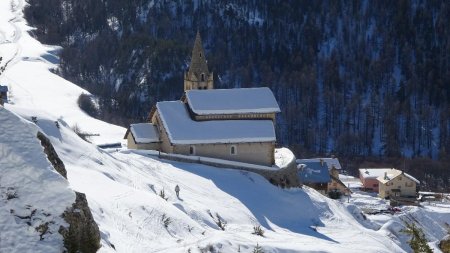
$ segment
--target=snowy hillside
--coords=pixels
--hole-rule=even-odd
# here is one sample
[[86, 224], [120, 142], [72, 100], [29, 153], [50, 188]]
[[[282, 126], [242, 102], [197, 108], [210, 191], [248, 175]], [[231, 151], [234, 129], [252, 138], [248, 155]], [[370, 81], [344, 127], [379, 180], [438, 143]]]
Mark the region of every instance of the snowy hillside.
[[63, 246], [63, 236], [57, 232], [61, 226], [68, 226], [61, 216], [64, 212], [75, 200], [75, 193], [70, 189], [69, 184], [59, 173], [55, 171], [45, 155], [44, 150], [36, 136], [38, 129], [35, 125], [22, 119], [0, 106], [0, 120], [1, 124], [0, 141], [0, 252], [62, 252]]
[[[107, 144], [113, 142], [120, 142], [125, 132], [124, 128], [108, 124], [89, 117], [77, 107], [77, 100], [80, 94], [88, 92], [52, 73], [48, 70], [54, 69], [58, 63], [57, 54], [59, 47], [43, 45], [31, 37], [28, 32], [34, 30], [27, 25], [22, 16], [22, 9], [24, 5], [24, 0], [5, 1], [0, 1], [0, 54], [4, 59], [3, 65], [8, 62], [8, 69], [0, 78], [0, 85], [8, 85], [10, 92], [10, 102], [6, 107], [17, 112], [25, 111], [31, 115], [24, 115], [28, 119], [32, 116], [38, 116], [42, 114], [49, 115], [54, 120], [64, 120], [72, 127], [76, 125], [84, 132], [101, 135], [92, 137], [93, 142], [97, 144]], [[34, 110], [29, 111], [30, 107]]]
[[[91, 140], [97, 144], [121, 142], [125, 129], [91, 118], [78, 108], [76, 101], [81, 93], [87, 92], [49, 71], [58, 63], [53, 51], [57, 48], [42, 45], [27, 34], [30, 29], [21, 18], [22, 0], [11, 1], [0, 1], [0, 53], [7, 59], [12, 59], [7, 70], [0, 78], [0, 83], [10, 88], [10, 100], [0, 112], [0, 145], [1, 157], [1, 187], [8, 187], [19, 179], [15, 185], [22, 186], [18, 200], [3, 202], [0, 206], [1, 231], [9, 231], [1, 234], [0, 249], [22, 251], [17, 245], [22, 244], [36, 252], [59, 252], [62, 246], [55, 233], [40, 245], [34, 231], [23, 231], [23, 226], [17, 228], [9, 213], [12, 205], [23, 198], [39, 209], [53, 208], [55, 224], [61, 223], [57, 215], [74, 200], [74, 193], [68, 188], [85, 193], [95, 220], [100, 227], [102, 248], [98, 252], [252, 252], [257, 243], [267, 252], [362, 252], [409, 252], [408, 238], [399, 232], [402, 227], [401, 217], [418, 220], [423, 227], [432, 246], [445, 235], [445, 222], [450, 223], [450, 209], [445, 206], [418, 208], [405, 208], [402, 214], [362, 218], [360, 206], [376, 204], [376, 197], [355, 196], [350, 203], [332, 200], [307, 187], [303, 189], [282, 189], [274, 186], [258, 174], [202, 165], [161, 160], [154, 152], [119, 149], [104, 150], [79, 138], [71, 128], [76, 124], [84, 131], [100, 134]], [[48, 169], [49, 163], [44, 159], [37, 156], [37, 140], [31, 140], [39, 128], [49, 138], [66, 167], [69, 184], [60, 176]], [[31, 184], [46, 178], [54, 179], [52, 190], [40, 192], [39, 197], [27, 188]], [[8, 109], [24, 118], [13, 117], [14, 122], [8, 123], [1, 116], [10, 113]], [[15, 172], [22, 159], [28, 162], [23, 167], [26, 178]], [[253, 234], [255, 225], [264, 229], [264, 237]], [[14, 140], [33, 143], [29, 146], [13, 146]], [[174, 189], [177, 184], [181, 187], [180, 198], [176, 197]], [[32, 176], [47, 168], [43, 177]], [[32, 117], [38, 117], [35, 125], [27, 121]], [[28, 209], [19, 206], [14, 208], [24, 212]]]

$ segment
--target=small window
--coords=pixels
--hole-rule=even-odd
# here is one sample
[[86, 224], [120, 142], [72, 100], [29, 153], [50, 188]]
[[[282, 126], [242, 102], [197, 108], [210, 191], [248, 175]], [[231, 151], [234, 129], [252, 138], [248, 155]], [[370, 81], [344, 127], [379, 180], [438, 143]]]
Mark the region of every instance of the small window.
[[402, 178], [401, 175], [400, 177], [399, 175], [398, 180], [400, 180], [401, 182]]
[[378, 187], [378, 184], [373, 184], [373, 187]]
[[236, 155], [237, 154], [237, 150], [235, 145], [233, 145], [232, 147], [231, 145], [230, 152], [231, 155]]
[[189, 150], [189, 154], [191, 155], [195, 155], [195, 146], [190, 146]]
[[205, 81], [205, 75], [203, 72], [201, 75], [201, 81]]
[[202, 58], [202, 53], [199, 54], [200, 58]]

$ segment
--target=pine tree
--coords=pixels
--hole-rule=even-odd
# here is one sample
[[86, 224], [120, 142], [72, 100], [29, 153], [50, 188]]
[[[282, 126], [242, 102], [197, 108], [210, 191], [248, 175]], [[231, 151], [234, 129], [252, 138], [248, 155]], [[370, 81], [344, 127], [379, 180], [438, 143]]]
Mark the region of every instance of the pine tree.
[[432, 249], [428, 246], [427, 241], [425, 235], [422, 230], [422, 229], [416, 226], [415, 223], [409, 223], [405, 221], [405, 224], [406, 228], [400, 231], [412, 237], [408, 242], [410, 246], [414, 253], [433, 253]]
[[262, 247], [257, 243], [257, 244], [253, 250], [252, 253], [264, 253], [264, 251]]

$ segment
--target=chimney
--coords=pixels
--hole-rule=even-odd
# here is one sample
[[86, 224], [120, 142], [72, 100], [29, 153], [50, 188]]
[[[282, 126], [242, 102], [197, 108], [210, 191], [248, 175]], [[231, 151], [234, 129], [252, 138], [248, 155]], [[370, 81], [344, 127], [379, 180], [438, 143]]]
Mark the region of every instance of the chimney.
[[325, 166], [324, 165], [323, 163], [324, 163], [323, 159], [320, 159], [321, 166]]
[[388, 179], [387, 174], [387, 172], [384, 172], [384, 179], [387, 180]]

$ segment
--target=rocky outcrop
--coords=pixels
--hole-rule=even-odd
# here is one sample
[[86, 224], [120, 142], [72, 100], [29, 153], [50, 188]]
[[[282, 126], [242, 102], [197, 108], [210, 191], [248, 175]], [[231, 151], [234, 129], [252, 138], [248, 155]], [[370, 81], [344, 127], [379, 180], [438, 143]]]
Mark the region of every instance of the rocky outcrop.
[[99, 229], [93, 218], [87, 202], [85, 194], [76, 192], [76, 199], [72, 207], [66, 210], [62, 216], [69, 225], [69, 228], [61, 226], [59, 232], [64, 237], [64, 245], [68, 253], [76, 253], [80, 252], [85, 253], [92, 253], [97, 251], [100, 247], [100, 234]]
[[450, 253], [450, 235], [445, 236], [442, 240], [441, 240], [439, 244], [439, 248], [440, 248], [442, 252], [446, 253]]
[[[69, 228], [62, 226], [60, 227], [58, 232], [64, 237], [64, 245], [67, 253], [89, 253], [96, 252], [100, 247], [100, 234], [99, 229], [93, 218], [92, 214], [89, 208], [85, 194], [76, 192], [76, 196], [75, 203], [62, 214], [65, 221], [69, 224]], [[55, 170], [65, 178], [67, 179], [67, 172], [64, 163], [58, 156], [53, 146], [48, 138], [43, 133], [38, 132], [36, 137], [40, 140], [48, 159], [53, 166]]]
[[53, 146], [50, 141], [43, 133], [39, 132], [37, 134], [37, 138], [41, 141], [41, 145], [44, 147], [44, 151], [46, 154], [48, 159], [51, 163], [57, 172], [67, 179], [67, 172], [65, 168], [64, 164], [60, 158], [58, 156]]

